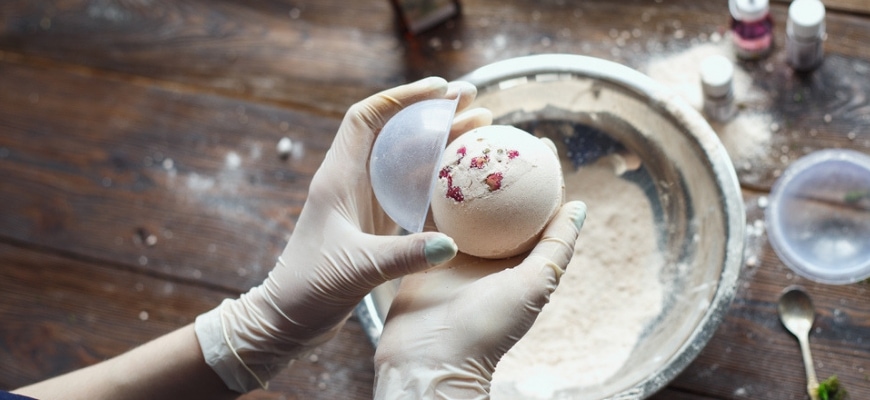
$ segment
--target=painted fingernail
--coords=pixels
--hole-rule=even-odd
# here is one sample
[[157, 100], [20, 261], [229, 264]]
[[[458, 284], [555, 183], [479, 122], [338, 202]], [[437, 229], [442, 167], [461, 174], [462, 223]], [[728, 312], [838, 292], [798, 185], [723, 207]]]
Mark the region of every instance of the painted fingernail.
[[582, 229], [587, 215], [587, 208], [586, 204], [582, 202], [577, 202], [580, 203], [576, 207], [575, 214], [573, 217], [573, 221], [578, 230]]
[[440, 235], [428, 240], [427, 240], [424, 246], [424, 254], [427, 261], [430, 265], [436, 265], [441, 264], [453, 258], [457, 254], [458, 248], [451, 237], [444, 235]]

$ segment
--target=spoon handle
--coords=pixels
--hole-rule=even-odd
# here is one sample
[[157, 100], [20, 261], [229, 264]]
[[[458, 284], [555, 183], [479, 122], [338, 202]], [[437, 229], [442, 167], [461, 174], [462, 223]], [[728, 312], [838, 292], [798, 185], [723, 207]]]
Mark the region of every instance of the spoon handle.
[[807, 377], [807, 390], [811, 400], [818, 400], [818, 386], [819, 386], [816, 374], [814, 370], [814, 366], [807, 336], [803, 334], [799, 339], [799, 341]]

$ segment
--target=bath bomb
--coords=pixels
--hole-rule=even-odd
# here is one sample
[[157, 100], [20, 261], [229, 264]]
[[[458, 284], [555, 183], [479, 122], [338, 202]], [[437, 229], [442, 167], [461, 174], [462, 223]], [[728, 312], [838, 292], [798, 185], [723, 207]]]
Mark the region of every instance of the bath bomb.
[[433, 218], [438, 230], [452, 237], [461, 252], [483, 258], [505, 258], [520, 254], [532, 248], [537, 242], [544, 228], [562, 204], [564, 196], [564, 187], [560, 161], [553, 146], [528, 133], [511, 126], [493, 125], [478, 128], [468, 132], [455, 139], [446, 149], [442, 158], [431, 202]]

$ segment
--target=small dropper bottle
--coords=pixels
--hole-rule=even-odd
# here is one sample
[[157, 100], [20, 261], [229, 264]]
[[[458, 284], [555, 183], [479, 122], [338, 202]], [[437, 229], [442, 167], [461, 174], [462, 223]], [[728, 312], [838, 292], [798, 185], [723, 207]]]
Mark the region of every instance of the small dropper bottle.
[[769, 0], [729, 0], [729, 5], [731, 16], [731, 37], [736, 54], [741, 59], [750, 60], [759, 59], [769, 54], [773, 44], [773, 21], [769, 13]]
[[821, 62], [824, 56], [823, 45], [825, 38], [825, 8], [822, 2], [818, 0], [796, 0], [791, 3], [788, 13], [786, 45], [786, 57], [788, 64], [798, 71], [808, 71], [817, 67]]
[[706, 58], [701, 62], [700, 71], [703, 95], [703, 110], [705, 115], [710, 119], [717, 122], [725, 122], [734, 116], [736, 112], [732, 84], [734, 69], [733, 63], [726, 57], [719, 55], [713, 55]]

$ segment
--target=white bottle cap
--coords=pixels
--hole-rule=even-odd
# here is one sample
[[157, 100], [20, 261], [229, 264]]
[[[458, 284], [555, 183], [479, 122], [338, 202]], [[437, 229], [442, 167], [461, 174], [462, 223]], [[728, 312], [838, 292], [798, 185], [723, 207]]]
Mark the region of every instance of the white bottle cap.
[[729, 3], [731, 15], [737, 20], [741, 21], [750, 22], [759, 20], [765, 17], [769, 11], [769, 0], [730, 0]]
[[791, 33], [800, 38], [806, 38], [806, 39], [818, 37], [822, 35], [824, 31], [825, 8], [822, 2], [818, 0], [794, 0], [789, 7], [788, 16], [788, 26]]
[[721, 55], [714, 55], [706, 57], [701, 63], [700, 70], [702, 88], [705, 95], [719, 97], [727, 95], [731, 88], [734, 71], [733, 63], [727, 58]]

